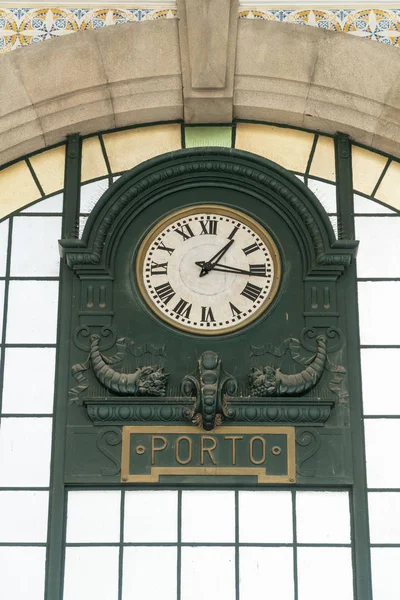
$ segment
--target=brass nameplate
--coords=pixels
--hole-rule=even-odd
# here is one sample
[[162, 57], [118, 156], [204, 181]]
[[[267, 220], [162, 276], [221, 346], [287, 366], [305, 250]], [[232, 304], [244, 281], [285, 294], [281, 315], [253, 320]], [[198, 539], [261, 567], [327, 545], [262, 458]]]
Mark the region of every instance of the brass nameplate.
[[161, 476], [255, 476], [258, 483], [294, 483], [296, 479], [295, 456], [295, 434], [294, 427], [235, 427], [223, 426], [210, 432], [188, 426], [124, 426], [122, 430], [122, 449], [121, 482], [158, 483]]

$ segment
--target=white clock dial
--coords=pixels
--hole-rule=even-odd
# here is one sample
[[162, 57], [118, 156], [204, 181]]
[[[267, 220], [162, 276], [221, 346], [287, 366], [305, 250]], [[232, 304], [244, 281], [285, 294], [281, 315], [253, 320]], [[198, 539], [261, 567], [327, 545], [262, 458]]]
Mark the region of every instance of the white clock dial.
[[271, 302], [277, 291], [280, 279], [280, 262], [277, 249], [269, 234], [255, 221], [241, 212], [220, 206], [203, 205], [179, 211], [158, 223], [147, 236], [140, 248], [137, 259], [136, 272], [140, 289], [146, 302], [159, 317], [181, 329], [200, 334], [221, 334], [240, 328], [256, 318]]

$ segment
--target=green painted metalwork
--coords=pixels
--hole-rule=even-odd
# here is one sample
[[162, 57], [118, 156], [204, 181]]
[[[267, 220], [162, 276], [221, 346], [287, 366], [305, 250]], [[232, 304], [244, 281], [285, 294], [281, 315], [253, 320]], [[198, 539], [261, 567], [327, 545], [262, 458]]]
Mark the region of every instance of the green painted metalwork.
[[[327, 334], [329, 369], [324, 369], [321, 380], [305, 398], [288, 398], [285, 410], [297, 403], [311, 409], [329, 405], [329, 413], [326, 418], [304, 423], [280, 419], [275, 425], [296, 425], [297, 489], [350, 489], [352, 494], [352, 521], [354, 538], [355, 600], [371, 599], [364, 447], [361, 419], [361, 393], [355, 269], [352, 259], [355, 249], [352, 215], [350, 153], [340, 154], [350, 143], [342, 136], [337, 137], [338, 206], [342, 240], [335, 240], [328, 219], [313, 195], [297, 180], [280, 167], [238, 151], [217, 153], [209, 150], [184, 151], [153, 160], [125, 175], [107, 191], [92, 213], [83, 240], [64, 238], [62, 244], [69, 266], [63, 265], [60, 304], [55, 423], [52, 468], [50, 519], [46, 600], [59, 600], [62, 596], [63, 550], [67, 486], [120, 486], [122, 423], [135, 426], [139, 421], [122, 409], [146, 406], [139, 399], [122, 401], [95, 384], [91, 372], [87, 373], [92, 390], [90, 399], [77, 391], [78, 402], [68, 402], [68, 391], [84, 384], [75, 380], [70, 371], [73, 365], [84, 363], [88, 355], [90, 334], [100, 334], [103, 353], [114, 356], [116, 339], [121, 335], [131, 337], [143, 354], [130, 354], [124, 370], [160, 363], [170, 375], [167, 396], [183, 408], [185, 400], [180, 391], [181, 381], [194, 369], [201, 354], [212, 349], [222, 358], [224, 366], [238, 380], [238, 396], [232, 403], [249, 402], [256, 408], [256, 400], [250, 397], [247, 378], [252, 368], [267, 365], [289, 373], [300, 372], [315, 353], [316, 334]], [[132, 268], [139, 242], [160, 216], [184, 206], [203, 202], [206, 194], [207, 201], [244, 210], [267, 226], [279, 247], [282, 257], [284, 276], [276, 301], [262, 318], [240, 332], [215, 337], [212, 341], [179, 331], [157, 320], [145, 306], [136, 288]], [[79, 137], [69, 139], [63, 232], [68, 235], [74, 230], [79, 209]], [[88, 286], [104, 286], [107, 298], [105, 306], [87, 306]], [[147, 425], [183, 425], [183, 420], [148, 417], [141, 411]], [[229, 477], [224, 486], [255, 486], [255, 479]], [[298, 355], [282, 342], [298, 337], [302, 355]], [[99, 410], [109, 405], [115, 417], [102, 422]], [[165, 356], [149, 353], [149, 346], [165, 349]], [[203, 482], [209, 487], [222, 484], [210, 476]], [[183, 480], [176, 476], [168, 480], [171, 485], [179, 485]], [[265, 406], [273, 407], [274, 398], [269, 398]], [[257, 420], [250, 425], [257, 431]]]

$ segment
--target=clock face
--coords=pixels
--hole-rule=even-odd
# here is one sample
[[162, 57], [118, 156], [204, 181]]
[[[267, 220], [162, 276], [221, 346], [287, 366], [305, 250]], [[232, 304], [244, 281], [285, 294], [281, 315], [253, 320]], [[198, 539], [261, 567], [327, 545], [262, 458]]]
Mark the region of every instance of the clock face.
[[159, 222], [150, 232], [141, 245], [136, 262], [136, 272], [139, 288], [147, 304], [159, 317], [178, 328], [194, 333], [207, 335], [227, 333], [245, 326], [261, 314], [272, 301], [278, 289], [280, 278], [280, 260], [276, 246], [269, 234], [258, 223], [241, 212], [217, 205], [201, 205], [178, 211]]

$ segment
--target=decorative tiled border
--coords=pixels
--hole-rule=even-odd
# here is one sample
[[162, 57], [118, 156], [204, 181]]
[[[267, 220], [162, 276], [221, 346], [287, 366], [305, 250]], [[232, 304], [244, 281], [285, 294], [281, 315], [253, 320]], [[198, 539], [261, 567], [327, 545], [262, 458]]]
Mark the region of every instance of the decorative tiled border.
[[390, 9], [384, 10], [376, 8], [354, 9], [349, 8], [343, 9], [331, 9], [327, 10], [321, 9], [294, 10], [262, 9], [250, 9], [239, 11], [239, 18], [268, 20], [314, 26], [333, 31], [348, 33], [356, 36], [381, 42], [389, 45], [400, 46], [400, 9]]
[[167, 8], [163, 9], [115, 8], [104, 8], [100, 9], [88, 8], [41, 8], [37, 9], [21, 8], [0, 9], [0, 54], [17, 48], [49, 39], [84, 30], [97, 29], [110, 25], [125, 23], [135, 21], [145, 21], [172, 18], [176, 17], [176, 9]]
[[[0, 54], [16, 48], [67, 34], [90, 29], [99, 29], [105, 26], [135, 21], [143, 21], [172, 18], [177, 17], [177, 10], [173, 8], [156, 9], [148, 8], [47, 8], [0, 8]], [[314, 26], [334, 31], [349, 33], [366, 39], [370, 39], [394, 46], [400, 46], [400, 9], [380, 9], [376, 8], [354, 9], [309, 9], [305, 10], [285, 9], [253, 9], [239, 10], [239, 19], [260, 19]]]

